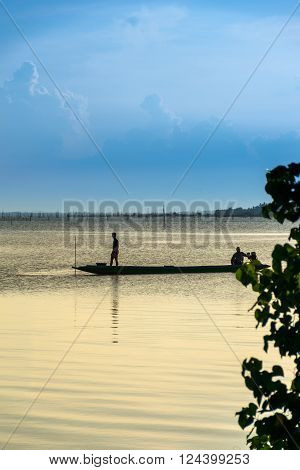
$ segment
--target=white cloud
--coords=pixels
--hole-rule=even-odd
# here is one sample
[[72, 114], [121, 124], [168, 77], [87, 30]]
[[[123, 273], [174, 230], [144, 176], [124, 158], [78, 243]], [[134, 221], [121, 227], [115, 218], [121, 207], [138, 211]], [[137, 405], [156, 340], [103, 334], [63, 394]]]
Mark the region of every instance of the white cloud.
[[59, 100], [62, 108], [67, 112], [70, 118], [74, 124], [74, 129], [82, 133], [82, 127], [78, 121], [78, 118], [85, 127], [88, 123], [89, 114], [88, 111], [88, 102], [87, 98], [73, 92], [69, 90], [63, 91], [63, 97], [56, 89], [55, 93]]
[[[2, 124], [0, 130], [3, 158], [8, 159], [53, 158], [60, 156], [83, 156], [90, 145], [84, 132], [75, 119], [73, 114], [56, 92], [52, 92], [41, 84], [39, 75], [35, 63], [25, 62], [14, 73], [11, 79], [5, 81], [0, 89], [0, 116]], [[87, 101], [81, 96], [70, 91], [64, 93], [70, 105], [82, 120], [87, 121]]]
[[39, 75], [36, 66], [31, 62], [24, 62], [19, 69], [14, 72], [12, 79], [5, 81], [3, 85], [0, 89], [0, 93], [3, 98], [10, 102], [27, 99], [34, 95], [39, 94], [41, 95], [48, 94], [48, 90], [44, 87], [39, 85]]
[[151, 119], [151, 123], [158, 127], [162, 129], [168, 127], [166, 128], [172, 128], [170, 129], [180, 126], [181, 120], [177, 115], [173, 113], [168, 109], [160, 96], [156, 94], [152, 94], [146, 96], [140, 106], [144, 110], [148, 113]]

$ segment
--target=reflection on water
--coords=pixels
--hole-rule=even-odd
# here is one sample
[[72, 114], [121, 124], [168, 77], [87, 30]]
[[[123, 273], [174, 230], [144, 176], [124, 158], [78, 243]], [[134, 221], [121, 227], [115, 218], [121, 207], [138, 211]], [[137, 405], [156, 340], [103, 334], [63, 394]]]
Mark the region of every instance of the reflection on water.
[[118, 335], [119, 319], [119, 279], [118, 277], [114, 277], [111, 279], [112, 283], [111, 293], [112, 301], [112, 306], [111, 310], [112, 318], [112, 334], [113, 338], [112, 339], [112, 343], [118, 343], [119, 341]]
[[[8, 448], [26, 449], [61, 448], [88, 449], [173, 448], [200, 449], [219, 448], [228, 449], [245, 447], [245, 434], [237, 425], [235, 413], [250, 398], [240, 374], [241, 365], [219, 333], [218, 327], [240, 360], [256, 354], [262, 357], [261, 332], [255, 329], [253, 314], [247, 310], [253, 304], [254, 294], [248, 289], [244, 289], [231, 274], [113, 277], [101, 278], [78, 273], [76, 279], [70, 267], [73, 261], [73, 246], [64, 247], [62, 231], [39, 227], [35, 230], [23, 224], [22, 231], [16, 227], [0, 229], [0, 308], [1, 314], [0, 369], [0, 444], [4, 443], [45, 383], [46, 387], [10, 441]], [[195, 259], [201, 264], [225, 263], [232, 252], [232, 245], [240, 244], [245, 251], [250, 251], [254, 243], [248, 236], [239, 235], [230, 242], [222, 240], [220, 247], [213, 245], [195, 250], [189, 242], [174, 251], [164, 243], [158, 244], [155, 252], [147, 242], [141, 250], [124, 246], [131, 233], [120, 236], [122, 263], [188, 264]], [[108, 243], [95, 249], [82, 246], [79, 251], [79, 263], [105, 258], [110, 251], [111, 238], [109, 231], [104, 237]], [[255, 238], [255, 249], [265, 262], [269, 260], [273, 244], [267, 231], [254, 225], [260, 235]], [[251, 233], [253, 221], [243, 221], [234, 229], [238, 233]], [[62, 363], [48, 383], [48, 378], [64, 356]], [[147, 232], [144, 239], [151, 241], [151, 233]], [[162, 241], [163, 235], [159, 233], [155, 237]]]

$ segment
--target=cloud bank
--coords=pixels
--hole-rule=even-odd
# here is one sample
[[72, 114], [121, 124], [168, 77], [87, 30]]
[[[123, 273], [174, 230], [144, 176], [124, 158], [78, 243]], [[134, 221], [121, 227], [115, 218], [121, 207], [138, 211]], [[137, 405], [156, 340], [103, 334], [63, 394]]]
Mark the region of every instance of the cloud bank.
[[[36, 65], [26, 61], [16, 70], [11, 79], [5, 81], [0, 89], [0, 126], [2, 178], [1, 197], [3, 208], [18, 209], [20, 201], [26, 205], [23, 209], [34, 209], [37, 199], [41, 209], [56, 209], [61, 207], [61, 201], [68, 197], [84, 199], [116, 199], [123, 200], [126, 196], [94, 147], [88, 139], [69, 108], [59, 94], [42, 83]], [[217, 120], [212, 120], [192, 123], [174, 113], [158, 93], [154, 92], [144, 96], [141, 101], [136, 103], [136, 109], [145, 119], [125, 132], [116, 131], [110, 138], [104, 138], [97, 131], [93, 133], [96, 141], [102, 145], [106, 156], [128, 188], [132, 198], [169, 198], [177, 182], [213, 130]], [[195, 163], [176, 196], [184, 199], [229, 200], [246, 205], [255, 204], [265, 200], [264, 185], [266, 169], [276, 165], [299, 159], [299, 135], [295, 133], [285, 133], [272, 137], [259, 134], [245, 135], [233, 126], [224, 122]], [[89, 115], [87, 100], [81, 94], [74, 91], [64, 91], [67, 100], [89, 129], [97, 129], [98, 118]], [[19, 195], [25, 192], [25, 200]]]

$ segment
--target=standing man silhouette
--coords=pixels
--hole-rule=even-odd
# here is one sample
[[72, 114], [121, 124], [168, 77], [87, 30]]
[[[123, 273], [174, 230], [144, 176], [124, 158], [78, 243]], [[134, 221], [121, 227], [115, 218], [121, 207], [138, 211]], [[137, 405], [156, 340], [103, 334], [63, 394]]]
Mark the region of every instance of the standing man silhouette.
[[114, 231], [112, 234], [113, 241], [113, 245], [111, 254], [110, 265], [111, 267], [113, 264], [113, 260], [115, 260], [116, 264], [117, 267], [118, 265], [119, 245], [119, 242], [117, 238], [116, 239], [116, 234]]

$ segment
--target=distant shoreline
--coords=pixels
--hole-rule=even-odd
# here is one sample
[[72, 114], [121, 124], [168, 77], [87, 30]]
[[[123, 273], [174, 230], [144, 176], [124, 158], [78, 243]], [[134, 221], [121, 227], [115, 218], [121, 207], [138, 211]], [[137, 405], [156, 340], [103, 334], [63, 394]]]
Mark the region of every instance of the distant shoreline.
[[74, 212], [70, 213], [56, 212], [19, 212], [15, 211], [11, 212], [4, 212], [0, 213], [0, 221], [23, 220], [29, 220], [27, 221], [38, 220], [73, 219], [94, 218], [100, 219], [121, 218], [167, 218], [174, 217], [205, 218], [242, 217], [262, 217], [262, 209], [265, 204], [259, 204], [261, 205], [246, 209], [239, 207], [240, 208], [221, 209], [209, 212], [175, 212], [167, 213], [160, 212], [142, 213], [135, 212], [129, 213], [102, 213]]

